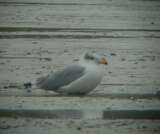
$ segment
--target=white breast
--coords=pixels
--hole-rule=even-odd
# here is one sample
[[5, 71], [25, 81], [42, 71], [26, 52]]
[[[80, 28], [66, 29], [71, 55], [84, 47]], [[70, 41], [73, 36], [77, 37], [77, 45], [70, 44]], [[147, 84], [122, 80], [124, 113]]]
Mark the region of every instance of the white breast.
[[101, 67], [97, 65], [87, 64], [85, 66], [86, 70], [85, 74], [82, 77], [75, 81], [64, 87], [63, 88], [61, 91], [63, 90], [63, 92], [72, 93], [87, 93], [94, 89], [99, 84], [101, 80], [103, 75], [103, 71]]

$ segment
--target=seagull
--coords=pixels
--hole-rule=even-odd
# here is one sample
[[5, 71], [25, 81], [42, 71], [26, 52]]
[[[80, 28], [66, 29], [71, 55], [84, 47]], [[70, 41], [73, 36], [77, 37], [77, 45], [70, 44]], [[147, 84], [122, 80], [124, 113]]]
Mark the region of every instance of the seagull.
[[101, 55], [96, 54], [96, 52], [90, 51], [92, 52], [87, 52], [83, 54], [77, 64], [73, 64], [66, 67], [61, 70], [57, 71], [58, 72], [53, 72], [48, 75], [47, 76], [38, 78], [36, 83], [39, 88], [52, 91], [59, 93], [71, 95], [84, 95], [88, 93], [97, 87], [97, 85], [101, 82], [104, 72], [104, 70], [102, 66], [100, 65], [107, 65], [108, 63], [104, 56], [99, 56]]

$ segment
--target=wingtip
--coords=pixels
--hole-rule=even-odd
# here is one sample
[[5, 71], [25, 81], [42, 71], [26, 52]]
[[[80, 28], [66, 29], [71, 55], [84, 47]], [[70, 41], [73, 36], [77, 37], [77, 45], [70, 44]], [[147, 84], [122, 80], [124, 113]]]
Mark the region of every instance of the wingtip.
[[40, 88], [43, 88], [43, 84], [46, 79], [46, 77], [41, 77], [37, 79], [36, 82], [36, 86]]

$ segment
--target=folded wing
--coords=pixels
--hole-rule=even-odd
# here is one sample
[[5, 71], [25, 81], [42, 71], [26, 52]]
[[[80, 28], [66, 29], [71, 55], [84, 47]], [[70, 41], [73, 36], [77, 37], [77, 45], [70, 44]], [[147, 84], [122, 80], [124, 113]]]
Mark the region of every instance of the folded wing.
[[60, 88], [69, 84], [83, 76], [85, 72], [85, 68], [79, 65], [71, 65], [60, 71], [58, 71], [47, 76], [39, 78], [37, 81], [37, 85], [38, 87], [43, 89], [56, 91], [57, 90]]

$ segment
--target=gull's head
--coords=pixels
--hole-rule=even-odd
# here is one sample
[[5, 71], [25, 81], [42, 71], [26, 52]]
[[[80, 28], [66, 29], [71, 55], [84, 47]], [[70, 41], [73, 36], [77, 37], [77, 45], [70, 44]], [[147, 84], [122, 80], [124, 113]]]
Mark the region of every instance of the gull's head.
[[84, 54], [83, 55], [81, 60], [87, 63], [91, 63], [99, 65], [102, 64], [107, 65], [108, 63], [105, 57], [103, 56], [98, 55], [96, 52], [92, 51], [91, 52], [87, 52]]

